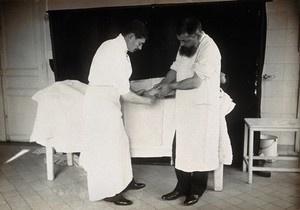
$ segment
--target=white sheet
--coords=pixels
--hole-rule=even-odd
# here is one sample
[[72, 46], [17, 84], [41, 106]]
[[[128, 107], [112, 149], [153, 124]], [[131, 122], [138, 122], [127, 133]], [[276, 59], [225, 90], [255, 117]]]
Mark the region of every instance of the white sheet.
[[[57, 152], [80, 152], [80, 140], [82, 125], [82, 116], [83, 112], [82, 108], [83, 102], [83, 98], [87, 85], [75, 80], [64, 80], [66, 81], [56, 82], [48, 87], [38, 92], [31, 98], [38, 103], [38, 108], [34, 126], [30, 141], [35, 142], [44, 146], [53, 146]], [[174, 116], [175, 108], [175, 99], [166, 99], [162, 100], [158, 100], [156, 104], [152, 106], [147, 105], [126, 103], [124, 105], [124, 122], [126, 130], [130, 140], [132, 156], [137, 157], [148, 157], [171, 156], [172, 153], [171, 148], [175, 130]], [[232, 151], [226, 123], [225, 116], [233, 109], [235, 105], [227, 94], [221, 91], [221, 117], [220, 140], [219, 155], [220, 163], [227, 164], [231, 164], [232, 160]], [[131, 84], [134, 89], [148, 89], [152, 88], [154, 84], [160, 82], [162, 78], [152, 78], [143, 80], [133, 81]]]
[[32, 142], [36, 142], [44, 146], [53, 146], [57, 152], [80, 152], [80, 147], [79, 147], [82, 118], [82, 106], [83, 98], [87, 85], [75, 80], [66, 80], [61, 82], [56, 82], [48, 87], [37, 92], [32, 98], [34, 100], [39, 103], [35, 122], [32, 134], [30, 140]]
[[230, 113], [234, 108], [235, 104], [227, 93], [225, 93], [221, 88], [220, 93], [220, 132], [219, 151], [219, 162], [226, 165], [230, 165], [232, 162], [233, 157], [231, 143], [229, 135], [227, 129], [226, 115]]
[[[174, 118], [175, 104], [175, 99], [165, 99], [163, 100], [157, 100], [154, 105], [135, 104], [126, 102], [123, 107], [124, 111], [124, 122], [126, 131], [130, 140], [131, 148], [131, 152], [132, 156], [137, 157], [150, 157], [171, 156], [172, 152], [171, 148], [174, 135], [175, 131], [175, 122]], [[150, 78], [152, 79], [137, 80], [131, 82], [131, 88], [135, 91], [143, 89], [147, 90], [151, 89], [154, 85], [160, 82], [164, 78]]]

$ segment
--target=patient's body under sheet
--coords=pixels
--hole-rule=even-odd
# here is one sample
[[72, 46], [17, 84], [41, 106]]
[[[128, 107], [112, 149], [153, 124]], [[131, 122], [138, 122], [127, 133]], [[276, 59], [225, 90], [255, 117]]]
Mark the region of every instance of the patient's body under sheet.
[[38, 103], [37, 113], [33, 130], [30, 140], [32, 142], [36, 142], [41, 145], [54, 147], [57, 152], [80, 152], [80, 148], [82, 121], [83, 117], [82, 116], [83, 98], [87, 85], [75, 80], [64, 80], [66, 81], [56, 82], [48, 87], [37, 92], [32, 98], [34, 100]]

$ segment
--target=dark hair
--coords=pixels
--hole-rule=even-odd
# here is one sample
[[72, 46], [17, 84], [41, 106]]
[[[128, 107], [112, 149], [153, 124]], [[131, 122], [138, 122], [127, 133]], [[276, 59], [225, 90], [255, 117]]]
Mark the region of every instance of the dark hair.
[[134, 34], [136, 38], [143, 38], [148, 39], [148, 31], [144, 23], [141, 22], [137, 20], [133, 20], [128, 23], [123, 27], [122, 34], [124, 36], [130, 33], [132, 33]]
[[202, 32], [202, 25], [200, 21], [197, 18], [193, 17], [187, 17], [181, 21], [177, 27], [177, 29], [176, 34], [179, 35], [186, 33], [190, 35], [191, 35], [197, 32]]

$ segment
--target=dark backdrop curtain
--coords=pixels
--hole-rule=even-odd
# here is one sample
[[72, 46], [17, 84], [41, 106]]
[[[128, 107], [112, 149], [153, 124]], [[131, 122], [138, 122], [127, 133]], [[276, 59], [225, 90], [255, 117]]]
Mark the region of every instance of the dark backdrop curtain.
[[68, 79], [75, 79], [86, 83], [92, 58], [97, 49], [102, 42], [118, 35], [123, 24], [131, 19], [138, 19], [146, 23], [150, 32], [150, 38], [144, 46], [142, 51], [130, 55], [133, 69], [132, 80], [164, 76], [175, 58], [178, 47], [178, 42], [175, 35], [175, 28], [178, 20], [185, 16], [197, 16], [202, 22], [204, 31], [212, 37], [218, 45], [222, 55], [222, 71], [228, 75], [229, 81], [226, 91], [236, 103], [235, 109], [227, 116], [228, 130], [231, 138], [234, 156], [233, 166], [238, 166], [242, 165], [244, 118], [260, 117], [261, 77], [264, 60], [266, 29], [266, 14], [265, 1], [252, 1], [239, 1], [212, 3], [200, 3], [173, 5], [159, 5], [132, 7], [104, 8], [94, 9], [49, 11], [50, 26], [53, 54], [51, 65], [57, 81]]

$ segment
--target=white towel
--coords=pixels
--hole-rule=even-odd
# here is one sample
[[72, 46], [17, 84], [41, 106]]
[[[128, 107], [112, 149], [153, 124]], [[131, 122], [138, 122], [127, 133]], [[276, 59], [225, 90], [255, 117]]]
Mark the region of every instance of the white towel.
[[227, 129], [227, 125], [225, 116], [231, 112], [234, 108], [235, 104], [232, 100], [229, 95], [225, 93], [221, 88], [220, 90], [220, 132], [219, 151], [219, 162], [226, 165], [230, 165], [232, 162], [233, 157], [231, 143], [229, 135]]

